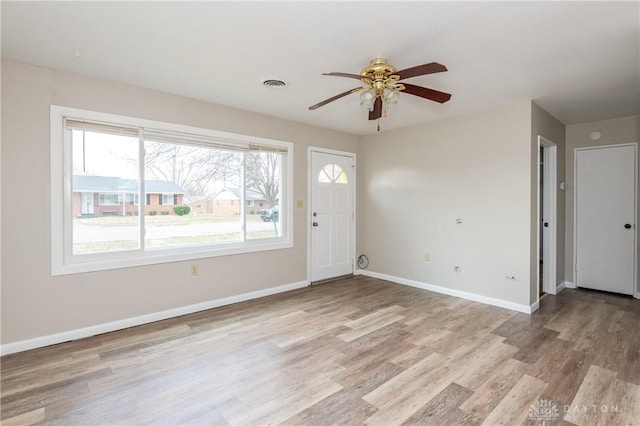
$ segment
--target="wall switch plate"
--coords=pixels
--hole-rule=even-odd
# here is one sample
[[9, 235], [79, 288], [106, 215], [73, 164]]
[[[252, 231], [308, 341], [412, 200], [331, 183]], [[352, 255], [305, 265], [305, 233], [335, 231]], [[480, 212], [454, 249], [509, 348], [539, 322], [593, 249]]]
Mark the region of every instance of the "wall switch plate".
[[190, 268], [192, 277], [193, 276], [197, 276], [199, 272], [199, 269], [198, 264], [191, 264], [191, 268]]
[[297, 200], [296, 201], [296, 208], [302, 208], [303, 206], [303, 200], [299, 199]]
[[424, 261], [428, 261], [427, 262], [431, 260], [431, 253], [429, 252], [425, 252], [424, 255]]

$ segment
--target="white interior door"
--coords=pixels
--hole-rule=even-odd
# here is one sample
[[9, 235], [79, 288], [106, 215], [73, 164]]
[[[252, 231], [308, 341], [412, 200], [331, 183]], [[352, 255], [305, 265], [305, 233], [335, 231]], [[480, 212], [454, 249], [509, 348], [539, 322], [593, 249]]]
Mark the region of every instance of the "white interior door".
[[575, 220], [576, 286], [633, 295], [635, 269], [636, 165], [636, 145], [620, 145], [576, 150], [575, 165], [576, 183]]
[[557, 241], [557, 193], [556, 189], [557, 181], [557, 148], [554, 143], [540, 136], [539, 137], [540, 155], [542, 164], [540, 176], [540, 181], [539, 200], [541, 209], [539, 222], [540, 232], [540, 251], [542, 271], [542, 290], [547, 293], [556, 295], [557, 289], [556, 257]]
[[311, 172], [310, 177], [311, 199], [311, 224], [310, 237], [311, 241], [310, 264], [310, 278], [312, 282], [349, 274], [353, 273], [354, 249], [353, 233], [354, 229], [354, 197], [355, 165], [353, 156], [333, 154], [323, 152], [311, 151]]

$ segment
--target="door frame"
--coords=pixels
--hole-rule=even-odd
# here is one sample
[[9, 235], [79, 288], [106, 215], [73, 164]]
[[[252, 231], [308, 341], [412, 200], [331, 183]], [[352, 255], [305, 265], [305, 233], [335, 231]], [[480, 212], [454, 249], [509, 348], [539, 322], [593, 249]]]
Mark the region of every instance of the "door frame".
[[307, 207], [307, 220], [305, 221], [307, 230], [307, 283], [311, 285], [312, 249], [312, 234], [311, 230], [312, 218], [312, 185], [314, 177], [312, 175], [312, 152], [343, 156], [351, 158], [353, 162], [354, 168], [352, 188], [353, 188], [352, 195], [353, 223], [350, 237], [351, 249], [352, 273], [355, 273], [356, 245], [356, 238], [357, 216], [356, 212], [357, 172], [356, 153], [311, 146], [309, 146], [307, 152], [307, 192], [308, 196]]
[[629, 146], [634, 147], [634, 212], [633, 216], [635, 228], [633, 243], [633, 257], [635, 260], [632, 276], [633, 284], [632, 294], [635, 299], [640, 299], [640, 289], [638, 289], [637, 277], [638, 273], [637, 241], [638, 239], [638, 172], [638, 143], [635, 142], [631, 143], [613, 144], [582, 147], [574, 148], [574, 181], [575, 185], [573, 197], [573, 262], [573, 274], [574, 286], [578, 289], [577, 270], [577, 253], [578, 249], [577, 238], [577, 197], [578, 193], [577, 182], [577, 167], [578, 157], [577, 152], [586, 150], [611, 148]]
[[[538, 300], [540, 293], [540, 278], [539, 274], [540, 256], [541, 217], [540, 212], [540, 201], [543, 201], [543, 215], [548, 225], [548, 238], [543, 239], [542, 249], [543, 257], [543, 291], [553, 295], [558, 293], [557, 276], [557, 144], [538, 134], [537, 165], [538, 170], [540, 163], [540, 149], [544, 150], [543, 176], [538, 175], [537, 191], [538, 195], [537, 223], [536, 276], [536, 281]], [[542, 194], [540, 190], [541, 177], [544, 183]]]

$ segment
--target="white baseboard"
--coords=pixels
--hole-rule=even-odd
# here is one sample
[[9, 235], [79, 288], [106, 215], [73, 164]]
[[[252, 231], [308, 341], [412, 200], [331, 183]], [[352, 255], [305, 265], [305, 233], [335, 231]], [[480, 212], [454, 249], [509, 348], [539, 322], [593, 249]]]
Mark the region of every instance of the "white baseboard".
[[[539, 309], [540, 305], [540, 299], [539, 299], [534, 302], [534, 303], [530, 305], [529, 310], [530, 311], [518, 311], [530, 314], [531, 314]], [[525, 306], [526, 308], [526, 305], [522, 305]]]
[[565, 281], [561, 284], [564, 284], [565, 288], [567, 288], [574, 289], [578, 287], [575, 284], [575, 283], [569, 281]]
[[634, 294], [634, 298], [639, 299], [640, 299], [640, 292], [637, 292]]
[[111, 322], [39, 337], [5, 344], [0, 346], [0, 355], [5, 355], [79, 339], [149, 323], [218, 307], [232, 304], [267, 296], [305, 287], [309, 285], [307, 280], [228, 297], [167, 310], [131, 318]]
[[566, 288], [567, 288], [567, 281], [563, 281], [563, 282], [557, 285], [556, 290], [556, 294], [560, 293], [560, 292]]
[[355, 275], [363, 275], [384, 280], [390, 281], [395, 283], [423, 289], [434, 292], [447, 295], [461, 298], [508, 309], [524, 313], [530, 314], [539, 308], [538, 300], [531, 305], [522, 305], [500, 299], [493, 298], [448, 288], [407, 279], [384, 274], [366, 270], [356, 270]]

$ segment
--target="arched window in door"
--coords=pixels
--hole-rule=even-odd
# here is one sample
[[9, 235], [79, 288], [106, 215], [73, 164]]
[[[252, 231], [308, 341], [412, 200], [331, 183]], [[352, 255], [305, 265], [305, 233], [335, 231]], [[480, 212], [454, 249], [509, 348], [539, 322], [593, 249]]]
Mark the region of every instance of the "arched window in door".
[[346, 184], [348, 183], [348, 179], [345, 172], [339, 165], [335, 164], [327, 164], [322, 168], [318, 177], [318, 182], [323, 183], [329, 183]]

